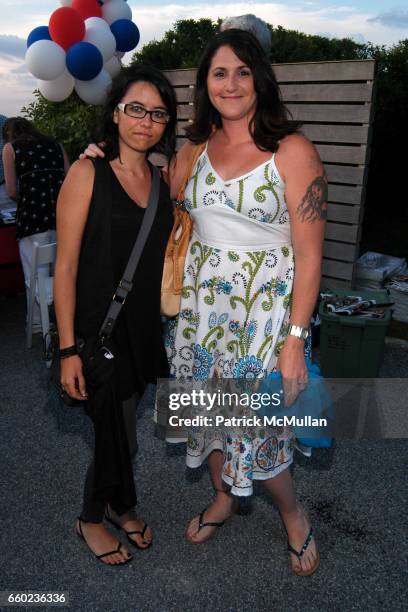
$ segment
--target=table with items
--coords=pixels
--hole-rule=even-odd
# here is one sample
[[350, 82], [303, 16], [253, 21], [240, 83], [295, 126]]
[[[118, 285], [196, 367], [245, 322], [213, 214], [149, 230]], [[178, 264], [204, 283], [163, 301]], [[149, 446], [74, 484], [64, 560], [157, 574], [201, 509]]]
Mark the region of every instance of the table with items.
[[15, 216], [16, 214], [16, 202], [10, 199], [7, 194], [3, 183], [0, 187], [0, 292], [14, 293], [24, 289], [24, 279], [20, 259], [16, 234]]

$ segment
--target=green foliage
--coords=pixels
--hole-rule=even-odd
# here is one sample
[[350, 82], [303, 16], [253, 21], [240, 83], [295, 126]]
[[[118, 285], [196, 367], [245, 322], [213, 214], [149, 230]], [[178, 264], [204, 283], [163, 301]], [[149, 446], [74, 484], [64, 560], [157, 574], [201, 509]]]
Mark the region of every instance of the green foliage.
[[378, 73], [376, 89], [375, 110], [371, 151], [370, 168], [367, 185], [362, 251], [369, 249], [401, 257], [408, 257], [408, 243], [407, 239], [408, 213], [405, 196], [406, 156], [405, 148], [408, 140], [408, 38], [389, 48], [372, 46], [370, 52], [378, 63]]
[[202, 18], [198, 20], [189, 19], [177, 21], [173, 29], [166, 32], [162, 40], [158, 41], [155, 40], [145, 45], [141, 51], [134, 54], [132, 60], [135, 63], [144, 63], [157, 66], [157, 67], [163, 69], [192, 68], [197, 66], [201, 55], [208, 41], [216, 32], [219, 28], [219, 23], [215, 24], [210, 19]]
[[[142, 50], [133, 55], [132, 62], [151, 64], [163, 69], [193, 68], [197, 66], [201, 55], [207, 42], [219, 29], [221, 19], [216, 24], [209, 19], [202, 18], [198, 20], [191, 19], [178, 21], [172, 29], [166, 32], [161, 41], [155, 40], [145, 45]], [[293, 30], [289, 30], [282, 27], [269, 25], [272, 35], [272, 46], [270, 56], [271, 61], [275, 63], [310, 61], [322, 61], [352, 59], [358, 59], [366, 57], [366, 47], [355, 42], [350, 39], [329, 39], [325, 37], [314, 35], [309, 35]]]
[[71, 161], [75, 160], [84, 149], [88, 143], [94, 140], [101, 108], [86, 104], [74, 93], [65, 101], [58, 103], [51, 102], [43, 97], [37, 89], [34, 93], [37, 100], [22, 108], [22, 114], [34, 122], [36, 126], [40, 131], [53, 137], [64, 146]]
[[399, 141], [404, 137], [408, 136], [408, 123], [407, 119], [408, 99], [408, 38], [389, 48], [377, 47], [372, 47], [372, 56], [376, 58], [378, 63], [378, 73], [376, 107], [376, 117], [375, 126], [388, 140], [388, 144]]
[[349, 39], [331, 39], [322, 36], [305, 34], [301, 32], [286, 29], [281, 26], [276, 27], [269, 25], [272, 36], [272, 41], [270, 57], [272, 63], [280, 63], [341, 60], [350, 59], [360, 59], [365, 56], [365, 47]]

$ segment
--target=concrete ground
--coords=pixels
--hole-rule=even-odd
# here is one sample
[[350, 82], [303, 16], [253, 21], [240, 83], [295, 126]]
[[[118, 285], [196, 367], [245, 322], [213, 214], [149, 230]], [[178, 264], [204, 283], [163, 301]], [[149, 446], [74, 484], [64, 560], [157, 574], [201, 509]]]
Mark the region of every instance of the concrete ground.
[[[191, 546], [184, 538], [185, 523], [208, 503], [212, 493], [207, 468], [192, 472], [185, 468], [183, 447], [169, 447], [155, 437], [152, 419], [153, 388], [145, 396], [138, 419], [139, 454], [135, 468], [140, 513], [154, 529], [154, 545], [147, 551], [135, 551], [133, 563], [116, 569], [98, 564], [74, 533], [75, 518], [80, 508], [82, 480], [92, 451], [92, 433], [89, 420], [79, 410], [62, 407], [49, 385], [38, 342], [28, 351], [24, 342], [24, 303], [21, 297], [0, 298], [0, 381], [1, 439], [0, 454], [2, 499], [1, 524], [0, 590], [53, 590], [69, 592], [69, 609], [76, 611], [189, 612], [289, 611], [401, 611], [407, 609], [406, 520], [407, 494], [406, 477], [407, 440], [338, 441], [332, 449], [316, 451], [311, 461], [298, 455], [293, 471], [299, 497], [310, 511], [321, 552], [321, 566], [314, 576], [302, 579], [291, 574], [285, 544], [285, 534], [275, 508], [259, 486], [251, 502], [244, 503], [245, 516], [234, 516], [214, 538], [201, 546]], [[408, 351], [387, 348], [381, 376], [407, 377], [408, 372]]]

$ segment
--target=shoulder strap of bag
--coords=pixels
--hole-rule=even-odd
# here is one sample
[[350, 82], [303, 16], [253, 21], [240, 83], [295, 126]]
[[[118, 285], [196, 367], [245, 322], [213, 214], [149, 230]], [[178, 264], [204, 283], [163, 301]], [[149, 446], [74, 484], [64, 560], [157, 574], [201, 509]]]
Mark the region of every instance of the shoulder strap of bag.
[[185, 195], [185, 189], [190, 178], [194, 167], [199, 157], [204, 150], [207, 143], [200, 143], [202, 144], [195, 145], [191, 153], [191, 156], [187, 165], [186, 171], [177, 196], [177, 202], [183, 202]]
[[157, 210], [160, 190], [160, 172], [153, 164], [152, 169], [152, 184], [149, 196], [148, 203], [142, 224], [123, 275], [113, 296], [111, 303], [99, 332], [100, 336], [108, 337], [111, 334], [117, 318], [126, 300], [128, 294], [132, 289], [133, 285], [132, 281], [141, 256], [148, 237], [150, 233]]

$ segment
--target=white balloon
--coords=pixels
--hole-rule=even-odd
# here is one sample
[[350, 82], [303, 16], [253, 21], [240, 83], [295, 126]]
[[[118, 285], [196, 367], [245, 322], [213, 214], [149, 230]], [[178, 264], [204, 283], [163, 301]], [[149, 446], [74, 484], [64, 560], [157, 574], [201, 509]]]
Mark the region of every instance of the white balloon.
[[131, 9], [127, 3], [123, 0], [107, 0], [102, 7], [102, 11], [103, 17], [110, 26], [114, 21], [121, 19], [132, 19], [132, 13]]
[[108, 23], [102, 18], [98, 17], [90, 17], [85, 20], [85, 25], [86, 29], [88, 29], [92, 27], [98, 27], [109, 30], [110, 32], [110, 27]]
[[112, 83], [112, 80], [109, 74], [103, 69], [95, 78], [88, 81], [75, 80], [75, 89], [79, 97], [86, 103], [97, 105], [102, 104], [105, 100], [110, 87]]
[[122, 65], [120, 61], [117, 57], [113, 56], [109, 61], [104, 64], [103, 69], [110, 74], [110, 75], [113, 79], [120, 72]]
[[38, 88], [43, 96], [47, 99], [54, 102], [60, 102], [69, 97], [73, 90], [75, 81], [71, 74], [66, 69], [60, 76], [53, 80], [46, 80], [48, 81], [40, 80], [38, 82]]
[[97, 47], [101, 53], [103, 58], [104, 62], [108, 61], [114, 54], [116, 50], [116, 40], [114, 36], [110, 30], [98, 27], [91, 27], [85, 31], [85, 35], [83, 41], [90, 43]]
[[63, 48], [53, 41], [45, 39], [34, 42], [27, 50], [25, 57], [25, 61], [29, 71], [37, 78], [43, 80], [54, 80], [63, 73], [66, 68], [66, 54]]

